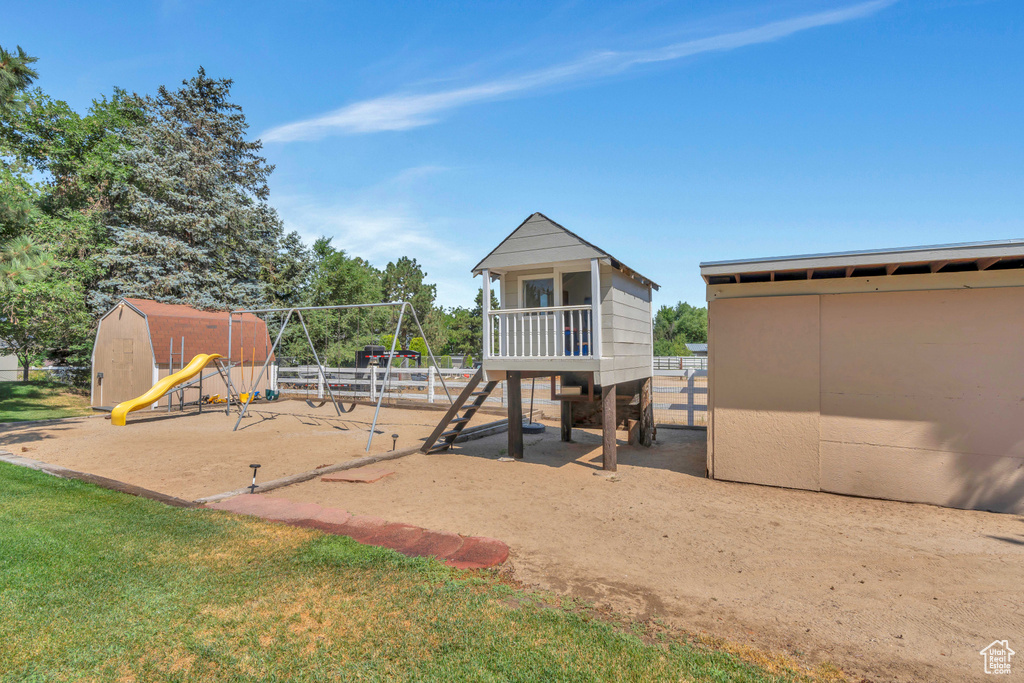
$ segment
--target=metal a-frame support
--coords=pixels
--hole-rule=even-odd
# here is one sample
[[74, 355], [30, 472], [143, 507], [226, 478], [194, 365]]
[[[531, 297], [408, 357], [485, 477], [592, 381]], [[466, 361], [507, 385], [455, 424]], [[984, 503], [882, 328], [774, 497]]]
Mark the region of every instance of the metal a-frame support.
[[[269, 366], [270, 359], [276, 352], [292, 314], [296, 314], [304, 331], [306, 338], [317, 364], [319, 375], [324, 381], [339, 416], [341, 414], [323, 366], [315, 349], [302, 315], [303, 311], [333, 310], [401, 306], [384, 380], [384, 387], [388, 385], [399, 334], [406, 307], [411, 311], [415, 322], [427, 348], [431, 366], [440, 371], [414, 307], [407, 301], [385, 303], [267, 309], [248, 309], [229, 312], [228, 386], [229, 396], [232, 389], [230, 380], [232, 323], [234, 315], [268, 313], [287, 313], [272, 347], [266, 358], [253, 386], [259, 386]], [[380, 391], [378, 396], [373, 419], [365, 451], [370, 450], [382, 402], [384, 392]], [[240, 409], [239, 416], [232, 431], [237, 430], [253, 399], [254, 391], [250, 390], [246, 400]], [[449, 402], [454, 402], [441, 373], [437, 372]], [[227, 413], [230, 414], [230, 398]]]

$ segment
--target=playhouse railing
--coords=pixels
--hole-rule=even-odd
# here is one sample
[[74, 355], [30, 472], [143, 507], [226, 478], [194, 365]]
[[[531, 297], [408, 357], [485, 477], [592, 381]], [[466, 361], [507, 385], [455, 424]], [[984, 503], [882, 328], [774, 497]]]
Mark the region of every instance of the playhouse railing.
[[573, 358], [580, 359], [593, 358], [593, 317], [591, 305], [576, 305], [536, 308], [505, 309], [488, 312], [483, 343], [488, 344], [489, 358]]

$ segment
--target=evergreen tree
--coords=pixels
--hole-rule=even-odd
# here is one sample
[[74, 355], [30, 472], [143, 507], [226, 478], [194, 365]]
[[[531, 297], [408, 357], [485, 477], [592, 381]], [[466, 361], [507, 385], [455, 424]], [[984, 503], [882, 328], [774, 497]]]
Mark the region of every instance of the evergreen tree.
[[[440, 346], [437, 341], [442, 324], [428, 324], [436, 321], [434, 302], [436, 297], [436, 285], [425, 283], [426, 274], [416, 259], [404, 256], [393, 262], [389, 262], [383, 271], [381, 281], [384, 301], [407, 301], [412, 305], [432, 346]], [[419, 333], [411, 312], [407, 311], [400, 333], [400, 343], [407, 344], [411, 337]]]
[[26, 232], [31, 228], [35, 217], [33, 200], [38, 190], [30, 179], [32, 170], [18, 155], [14, 147], [4, 141], [4, 132], [12, 128], [10, 119], [24, 109], [24, 92], [38, 75], [29, 65], [38, 59], [27, 55], [19, 45], [15, 56], [0, 46], [0, 293], [11, 294], [20, 283], [30, 281], [44, 275], [52, 265], [52, 260]]
[[209, 309], [259, 306], [273, 301], [273, 292], [266, 285], [270, 265], [277, 263], [284, 230], [275, 211], [267, 202], [269, 191], [266, 181], [273, 169], [259, 153], [263, 144], [246, 139], [247, 124], [240, 106], [229, 101], [231, 79], [210, 79], [202, 68], [176, 92], [161, 86], [156, 97], [137, 99], [146, 124], [120, 130], [121, 144], [114, 160], [132, 170], [128, 179], [113, 189], [109, 226], [111, 246], [98, 260], [108, 273], [91, 298], [96, 311], [106, 309], [122, 296], [133, 296]]
[[38, 58], [27, 55], [19, 45], [16, 49], [17, 54], [10, 53], [0, 45], [0, 110], [5, 110], [19, 105], [17, 95], [27, 89], [38, 75], [29, 65], [36, 62]]

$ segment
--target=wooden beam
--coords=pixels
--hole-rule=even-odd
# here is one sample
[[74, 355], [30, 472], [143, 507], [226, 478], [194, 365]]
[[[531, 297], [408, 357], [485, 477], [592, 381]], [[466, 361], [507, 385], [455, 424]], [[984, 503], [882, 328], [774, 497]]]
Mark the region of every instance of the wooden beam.
[[893, 275], [893, 274], [897, 268], [898, 268], [899, 264], [889, 264], [885, 266], [886, 271], [886, 275]]
[[853, 266], [847, 266], [845, 270], [845, 277], [850, 278], [848, 277], [852, 277], [853, 271], [854, 273], [855, 267]]
[[603, 444], [603, 470], [617, 472], [616, 416], [616, 384], [602, 386], [602, 422]]
[[506, 380], [508, 396], [508, 455], [513, 458], [522, 459], [524, 454], [523, 439], [523, 415], [522, 411], [521, 372], [517, 371], [508, 371]]
[[977, 267], [979, 271], [986, 270], [996, 263], [1001, 260], [999, 257], [990, 257], [990, 258], [977, 259]]
[[546, 370], [539, 371], [519, 371], [521, 379], [526, 379], [547, 377], [551, 376], [552, 377], [558, 374], [554, 371]]
[[929, 269], [931, 273], [936, 273], [944, 267], [949, 264], [948, 260], [944, 261], [934, 261], [929, 263]]
[[627, 432], [627, 445], [633, 445], [638, 441], [639, 435], [639, 421], [634, 419], [627, 419], [625, 421], [625, 428]]
[[640, 404], [640, 443], [646, 447], [651, 447], [653, 441], [654, 429], [653, 400], [653, 378], [648, 377], [641, 381]]
[[573, 416], [573, 403], [570, 401], [560, 401], [561, 421], [561, 442], [572, 442]]

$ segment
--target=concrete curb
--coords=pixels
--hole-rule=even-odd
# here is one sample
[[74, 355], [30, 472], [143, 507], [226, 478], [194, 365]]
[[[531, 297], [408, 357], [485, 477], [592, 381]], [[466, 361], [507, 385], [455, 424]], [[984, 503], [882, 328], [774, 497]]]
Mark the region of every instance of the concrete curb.
[[[356, 468], [375, 463], [400, 458], [420, 451], [420, 446], [408, 448], [377, 455], [367, 456], [360, 458], [269, 481], [259, 485], [257, 491], [261, 493], [313, 479], [323, 475], [339, 471]], [[195, 504], [207, 504], [250, 493], [249, 486], [235, 490], [202, 498], [196, 500]]]
[[193, 508], [199, 506], [190, 501], [104, 477], [76, 471], [6, 452], [0, 450], [0, 461], [35, 470], [61, 478], [77, 480], [93, 484], [103, 488], [160, 502], [175, 507]]

